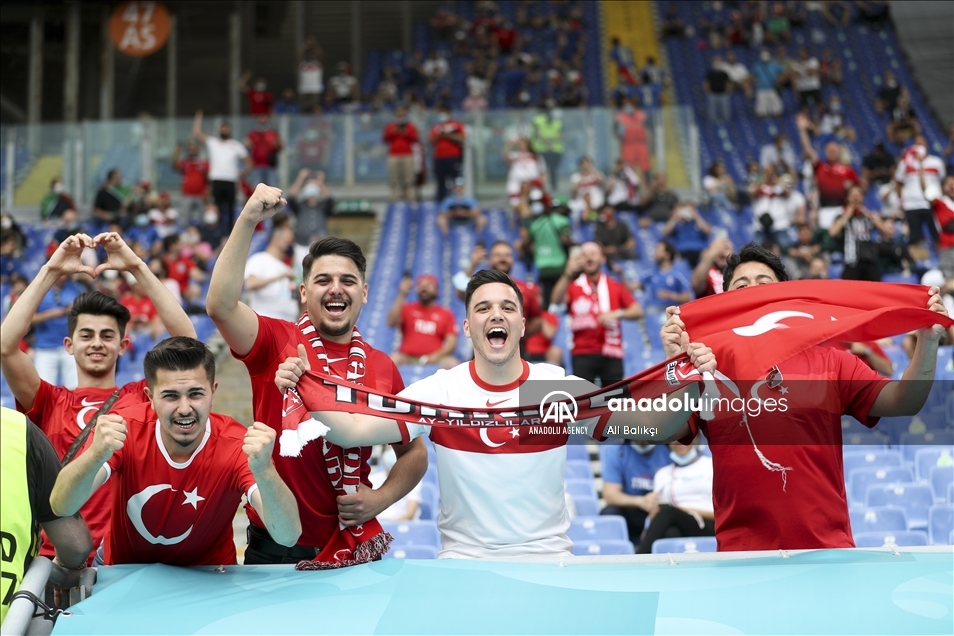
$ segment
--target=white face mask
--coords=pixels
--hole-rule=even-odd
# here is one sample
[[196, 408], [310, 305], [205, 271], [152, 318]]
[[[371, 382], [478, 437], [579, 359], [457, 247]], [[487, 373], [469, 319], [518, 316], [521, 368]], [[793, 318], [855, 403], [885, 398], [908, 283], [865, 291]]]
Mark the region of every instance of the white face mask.
[[438, 121], [441, 122], [445, 122], [449, 120], [450, 119], [450, 115], [446, 113], [440, 113], [438, 116]]
[[13, 224], [12, 219], [8, 218], [2, 218], [4, 219], [0, 219], [0, 228], [6, 230], [11, 228]]
[[203, 222], [208, 225], [215, 225], [218, 221], [218, 217], [217, 213], [213, 212], [206, 212], [203, 216]]
[[683, 456], [674, 451], [670, 451], [670, 459], [678, 466], [686, 466], [695, 460], [698, 456], [698, 451], [694, 446], [691, 451]]
[[65, 189], [62, 183], [58, 182], [53, 186], [53, 191], [58, 194], [62, 193], [66, 190]]
[[320, 194], [320, 189], [317, 185], [312, 183], [305, 186], [302, 190], [302, 195], [305, 199], [309, 199], [318, 198]]

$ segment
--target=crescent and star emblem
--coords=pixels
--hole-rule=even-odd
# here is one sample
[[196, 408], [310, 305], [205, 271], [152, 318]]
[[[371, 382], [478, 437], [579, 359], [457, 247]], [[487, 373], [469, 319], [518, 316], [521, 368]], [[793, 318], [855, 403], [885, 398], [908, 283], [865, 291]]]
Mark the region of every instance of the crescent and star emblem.
[[[126, 511], [134, 527], [145, 540], [154, 545], [174, 545], [182, 542], [191, 534], [193, 526], [189, 527], [184, 533], [175, 537], [167, 538], [161, 535], [155, 536], [146, 528], [142, 518], [142, 511], [144, 506], [154, 495], [167, 490], [175, 491], [170, 484], [158, 484], [149, 486], [131, 497], [127, 503]], [[199, 501], [206, 500], [197, 494], [197, 487], [189, 491], [183, 491], [185, 498], [182, 505], [191, 504], [195, 510]]]

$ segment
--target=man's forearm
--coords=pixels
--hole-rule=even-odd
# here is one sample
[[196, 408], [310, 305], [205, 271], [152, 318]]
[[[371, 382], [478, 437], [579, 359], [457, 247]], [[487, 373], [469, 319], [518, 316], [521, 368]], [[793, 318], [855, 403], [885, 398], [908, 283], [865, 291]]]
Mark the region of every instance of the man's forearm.
[[559, 278], [555, 284], [551, 292], [551, 298], [548, 299], [544, 298], [543, 303], [544, 307], [548, 307], [550, 303], [557, 305], [562, 305], [564, 302], [567, 289], [571, 281], [569, 277], [565, 271]]
[[140, 260], [139, 266], [131, 270], [137, 282], [142, 286], [146, 296], [150, 298], [157, 312], [158, 316], [171, 336], [179, 336], [196, 337], [195, 327], [180, 304], [144, 262]]
[[378, 490], [380, 494], [387, 502], [386, 508], [407, 495], [422, 479], [427, 469], [427, 450], [422, 440], [414, 440], [408, 444], [408, 450], [397, 457], [397, 461], [388, 473], [387, 479]]
[[396, 328], [402, 326], [402, 309], [406, 299], [406, 293], [400, 291], [390, 307], [387, 316], [387, 323], [389, 327]]
[[0, 353], [6, 355], [18, 348], [20, 343], [37, 317], [37, 310], [44, 297], [52, 287], [59, 275], [44, 265], [36, 277], [27, 287], [16, 302], [12, 304], [0, 330]]
[[279, 544], [290, 547], [296, 544], [302, 531], [297, 502], [290, 490], [278, 474], [271, 461], [266, 469], [257, 473], [253, 472], [258, 486], [259, 504], [256, 508], [256, 512], [261, 516], [272, 538]]
[[220, 254], [212, 274], [206, 304], [208, 314], [213, 320], [226, 317], [237, 307], [242, 291], [242, 278], [235, 276], [235, 272], [245, 271], [245, 263], [250, 247], [255, 225], [244, 216], [240, 215]]
[[400, 429], [396, 421], [386, 418], [376, 416], [357, 414], [351, 414], [339, 411], [312, 412], [312, 417], [326, 426], [330, 429], [323, 437], [328, 441], [343, 448], [353, 448], [402, 442], [402, 438]]
[[63, 468], [58, 476], [50, 497], [51, 508], [56, 515], [63, 517], [77, 513], [90, 497], [95, 490], [95, 483], [96, 477], [106, 460], [90, 449], [77, 457]]

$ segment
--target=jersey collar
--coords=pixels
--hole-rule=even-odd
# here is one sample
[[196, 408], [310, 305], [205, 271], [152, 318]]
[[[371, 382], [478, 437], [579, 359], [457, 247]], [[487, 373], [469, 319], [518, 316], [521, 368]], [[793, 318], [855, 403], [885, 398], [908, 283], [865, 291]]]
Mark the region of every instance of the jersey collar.
[[468, 366], [471, 378], [481, 389], [492, 392], [507, 392], [517, 389], [529, 377], [529, 365], [525, 360], [521, 360], [522, 366], [522, 371], [520, 377], [514, 381], [503, 385], [497, 385], [491, 384], [481, 379], [476, 372], [475, 360], [471, 360]]

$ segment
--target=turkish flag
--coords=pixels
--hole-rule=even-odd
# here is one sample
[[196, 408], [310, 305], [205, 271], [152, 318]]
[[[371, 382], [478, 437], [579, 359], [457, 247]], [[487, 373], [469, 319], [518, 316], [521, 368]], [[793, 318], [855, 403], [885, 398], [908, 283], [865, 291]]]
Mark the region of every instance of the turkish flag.
[[875, 340], [938, 324], [948, 327], [954, 326], [954, 320], [927, 309], [928, 287], [917, 285], [835, 280], [801, 280], [749, 287], [699, 299], [681, 306], [680, 315], [691, 341], [702, 343], [713, 349], [720, 370], [737, 380], [760, 380], [776, 365], [812, 347], [832, 339], [854, 342]]

